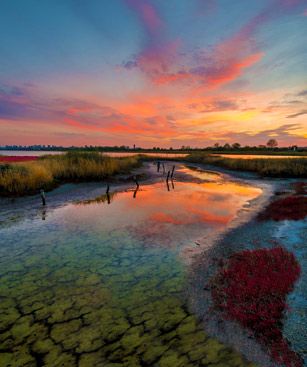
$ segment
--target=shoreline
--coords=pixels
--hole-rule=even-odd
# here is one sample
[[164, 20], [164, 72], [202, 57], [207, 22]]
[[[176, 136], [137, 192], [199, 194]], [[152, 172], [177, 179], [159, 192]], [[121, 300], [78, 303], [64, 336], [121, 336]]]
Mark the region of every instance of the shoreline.
[[293, 252], [302, 267], [302, 274], [293, 291], [288, 294], [287, 301], [291, 309], [295, 308], [293, 313], [285, 313], [282, 321], [283, 329], [282, 329], [285, 340], [290, 337], [290, 341], [295, 341], [294, 351], [299, 353], [305, 364], [307, 364], [307, 357], [306, 352], [302, 346], [304, 342], [299, 331], [295, 331], [305, 320], [302, 314], [304, 307], [299, 299], [304, 299], [306, 292], [304, 286], [306, 279], [306, 252], [304, 245], [306, 238], [306, 218], [301, 220], [283, 220], [279, 221], [269, 220], [259, 221], [256, 216], [264, 211], [266, 206], [279, 197], [277, 191], [288, 189], [293, 180], [287, 179], [276, 181], [272, 179], [271, 184], [271, 192], [265, 192], [266, 198], [262, 202], [263, 207], [253, 203], [254, 212], [250, 217], [246, 216], [242, 221], [238, 221], [236, 226], [231, 227], [212, 244], [203, 248], [192, 260], [189, 275], [189, 285], [186, 296], [191, 310], [202, 320], [204, 329], [210, 336], [218, 338], [222, 342], [234, 348], [251, 361], [265, 367], [271, 367], [280, 366], [269, 358], [267, 353], [257, 340], [252, 337], [247, 329], [243, 329], [237, 322], [223, 319], [215, 313], [210, 314], [213, 306], [210, 289], [206, 286], [208, 279], [212, 278], [217, 272], [219, 259], [225, 259], [238, 252], [245, 250], [255, 250], [263, 248], [274, 248], [277, 243], [289, 251]]

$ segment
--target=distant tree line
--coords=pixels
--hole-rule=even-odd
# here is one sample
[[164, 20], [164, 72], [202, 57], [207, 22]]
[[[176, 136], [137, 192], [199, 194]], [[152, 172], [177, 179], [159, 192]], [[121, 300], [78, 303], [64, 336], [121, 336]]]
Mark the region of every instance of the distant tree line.
[[199, 151], [216, 151], [229, 152], [242, 151], [246, 152], [251, 151], [292, 151], [303, 152], [307, 151], [307, 147], [299, 147], [295, 145], [288, 147], [278, 147], [278, 143], [277, 140], [272, 138], [264, 145], [250, 146], [249, 145], [243, 146], [239, 143], [236, 142], [232, 144], [227, 143], [223, 144], [216, 143], [212, 146], [204, 147], [192, 147], [188, 145], [180, 148], [159, 148], [161, 147], [145, 148], [137, 147], [134, 145], [131, 147], [125, 145], [117, 146], [95, 146], [91, 145], [77, 146], [69, 146], [69, 147], [50, 145], [32, 145], [28, 146], [16, 145], [10, 145], [0, 146], [0, 150], [23, 151], [69, 151], [73, 150], [78, 151], [85, 151], [118, 152], [135, 152], [133, 151], [142, 152], [166, 152]]

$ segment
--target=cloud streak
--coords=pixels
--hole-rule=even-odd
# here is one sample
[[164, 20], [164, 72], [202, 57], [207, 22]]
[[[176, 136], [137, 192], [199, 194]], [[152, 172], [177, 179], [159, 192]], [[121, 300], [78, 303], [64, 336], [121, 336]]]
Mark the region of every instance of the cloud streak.
[[307, 110], [303, 110], [298, 112], [287, 116], [287, 118], [294, 118], [307, 114]]
[[[126, 0], [142, 20], [145, 32], [150, 37], [144, 48], [134, 59], [124, 64], [128, 70], [133, 67], [138, 68], [151, 79], [153, 83], [160, 85], [167, 84], [177, 84], [179, 83], [200, 85], [205, 87], [214, 88], [232, 82], [244, 74], [245, 70], [249, 68], [260, 61], [265, 55], [263, 51], [259, 50], [254, 41], [254, 36], [264, 25], [270, 21], [294, 10], [297, 6], [301, 4], [302, 0], [278, 0], [270, 1], [266, 7], [242, 26], [240, 30], [232, 36], [209, 49], [193, 54], [192, 58], [181, 52], [182, 41], [176, 40], [166, 40], [165, 34], [159, 31], [160, 28], [164, 29], [164, 23], [161, 17], [148, 0], [144, 2], [144, 6], [140, 0]], [[148, 7], [150, 16], [143, 10]]]
[[[300, 70], [301, 58], [304, 54], [302, 22], [303, 0], [270, 0], [260, 3], [265, 5], [259, 12], [259, 4], [247, 5], [242, 2], [229, 3], [212, 0], [193, 0], [173, 6], [173, 2], [150, 0], [125, 0], [106, 3], [94, 0], [87, 6], [82, 0], [70, 1], [60, 9], [67, 12], [63, 26], [68, 33], [43, 37], [52, 41], [61, 36], [60, 48], [54, 50], [51, 41], [49, 52], [54, 56], [51, 75], [46, 59], [35, 53], [31, 60], [37, 68], [37, 78], [27, 74], [23, 76], [7, 75], [8, 82], [0, 84], [0, 116], [1, 136], [8, 136], [7, 130], [19, 141], [32, 134], [34, 140], [43, 134], [68, 141], [69, 137], [78, 143], [84, 135], [84, 142], [98, 141], [102, 144], [115, 141], [124, 143], [131, 142], [144, 146], [170, 146], [191, 145], [205, 146], [217, 141], [263, 144], [270, 134], [287, 143], [300, 144], [306, 136], [306, 128], [303, 121], [306, 113], [306, 95], [303, 74]], [[67, 67], [73, 55], [76, 68], [67, 73]], [[298, 49], [288, 45], [298, 39]], [[31, 80], [36, 86], [23, 84], [24, 80]], [[24, 51], [22, 41], [17, 41], [18, 47]], [[296, 118], [297, 126], [287, 123]], [[33, 39], [35, 35], [29, 34], [26, 38]], [[78, 35], [71, 38], [72, 30]], [[230, 20], [234, 13], [239, 17]], [[286, 21], [281, 24], [281, 16]], [[106, 66], [105, 58], [110, 60]]]

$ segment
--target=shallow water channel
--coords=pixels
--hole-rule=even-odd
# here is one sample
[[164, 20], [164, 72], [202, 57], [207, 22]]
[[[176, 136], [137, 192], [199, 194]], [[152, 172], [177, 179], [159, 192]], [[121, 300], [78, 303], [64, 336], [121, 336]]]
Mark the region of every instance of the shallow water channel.
[[34, 216], [0, 228], [0, 352], [0, 366], [160, 366], [241, 366], [251, 365], [236, 352], [214, 339], [208, 337], [194, 315], [189, 312], [186, 305], [185, 293], [188, 264], [182, 255], [185, 249], [194, 246], [199, 238], [211, 240], [217, 233], [223, 232], [247, 203], [260, 195], [261, 190], [212, 172], [200, 172], [183, 166], [178, 170], [176, 181], [167, 185], [164, 179], [140, 186], [138, 192], [132, 189], [92, 198], [90, 189], [85, 200], [76, 200], [50, 210], [46, 217]]

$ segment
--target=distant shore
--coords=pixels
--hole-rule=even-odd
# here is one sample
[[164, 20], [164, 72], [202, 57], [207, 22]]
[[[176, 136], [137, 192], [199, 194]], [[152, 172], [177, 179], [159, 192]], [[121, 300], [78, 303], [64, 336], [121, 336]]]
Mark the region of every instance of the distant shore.
[[13, 147], [2, 146], [0, 149], [0, 155], [29, 155], [59, 154], [67, 152], [98, 152], [108, 154], [146, 154], [150, 153], [155, 154], [165, 154], [169, 155], [176, 154], [183, 154], [187, 155], [196, 153], [224, 155], [258, 155], [303, 156], [307, 156], [307, 147], [298, 147], [294, 149], [285, 147], [277, 148], [242, 147], [238, 149], [232, 148], [225, 148], [221, 147], [215, 148], [210, 147], [208, 148], [197, 148], [183, 147], [178, 149], [150, 148], [144, 148], [114, 147], [93, 147], [89, 146], [79, 147], [65, 147], [37, 146], [23, 147], [19, 146]]

